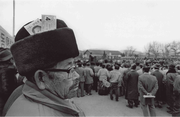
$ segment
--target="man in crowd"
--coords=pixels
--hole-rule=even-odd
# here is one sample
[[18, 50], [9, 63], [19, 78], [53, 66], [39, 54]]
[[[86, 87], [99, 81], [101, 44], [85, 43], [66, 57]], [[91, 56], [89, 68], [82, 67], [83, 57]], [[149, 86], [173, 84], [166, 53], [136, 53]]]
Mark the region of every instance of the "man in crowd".
[[128, 103], [127, 107], [133, 108], [133, 106], [138, 107], [139, 103], [138, 96], [139, 96], [138, 89], [138, 79], [139, 75], [136, 71], [136, 64], [132, 64], [131, 69], [127, 74], [125, 78], [126, 86], [126, 90], [127, 88], [125, 97], [128, 101]]
[[[79, 52], [73, 30], [67, 27], [64, 21], [57, 19], [56, 28], [51, 30], [31, 35], [28, 32], [24, 26], [19, 30], [15, 38], [15, 43], [11, 47], [11, 51], [17, 67], [19, 74], [23, 76], [26, 76], [27, 80], [24, 85], [22, 90], [22, 94], [18, 97], [9, 109], [6, 116], [79, 116], [84, 113], [77, 107], [71, 99], [77, 94], [77, 92], [79, 81], [79, 76], [74, 70], [74, 57], [78, 56]], [[33, 22], [27, 23], [29, 24]]]
[[79, 75], [79, 89], [77, 90], [79, 90], [77, 93], [77, 97], [81, 97], [79, 96], [79, 92], [80, 90], [81, 96], [82, 98], [84, 95], [84, 88], [85, 78], [86, 76], [84, 68], [82, 67], [82, 63], [79, 61], [77, 64], [77, 68], [75, 69], [76, 71]]
[[94, 68], [94, 73], [95, 71], [94, 76], [94, 86], [96, 93], [98, 90], [98, 84], [99, 80], [97, 74], [100, 69], [101, 69], [100, 64], [101, 63], [97, 62]]
[[[158, 83], [156, 77], [149, 74], [150, 67], [148, 66], [144, 66], [143, 68], [143, 72], [144, 72], [140, 77], [139, 75], [138, 88], [140, 95], [140, 100], [141, 106], [143, 113], [143, 114], [145, 117], [150, 115], [149, 114], [149, 112], [151, 117], [155, 117], [156, 115], [154, 103], [154, 99], [153, 97], [156, 93], [158, 89]], [[146, 98], [143, 96], [148, 95], [149, 97], [150, 98]]]
[[115, 92], [116, 100], [117, 101], [118, 101], [119, 93], [117, 92], [119, 92], [118, 88], [118, 84], [121, 84], [122, 80], [122, 76], [119, 70], [119, 65], [116, 64], [115, 67], [115, 69], [111, 71], [110, 72], [110, 80], [109, 80], [111, 84], [110, 91], [110, 99], [113, 100], [113, 90]]
[[94, 73], [92, 69], [90, 67], [90, 63], [89, 62], [85, 64], [84, 63], [85, 67], [84, 69], [86, 76], [85, 75], [85, 80], [86, 94], [88, 95], [92, 95], [91, 91], [92, 89], [93, 79]]
[[159, 71], [160, 65], [161, 64], [156, 64], [154, 67], [155, 71], [154, 69], [154, 72], [152, 72], [152, 75], [156, 77], [158, 82], [158, 89], [156, 94], [156, 98], [155, 99], [157, 104], [156, 105], [157, 107], [162, 108], [162, 102], [164, 97], [163, 96], [163, 89], [164, 91], [163, 86], [163, 74]]
[[15, 88], [18, 86], [17, 81], [17, 76], [16, 78], [17, 70], [15, 68], [12, 55], [10, 51], [10, 49], [6, 48], [0, 48], [0, 116], [2, 116], [3, 109], [7, 100]]

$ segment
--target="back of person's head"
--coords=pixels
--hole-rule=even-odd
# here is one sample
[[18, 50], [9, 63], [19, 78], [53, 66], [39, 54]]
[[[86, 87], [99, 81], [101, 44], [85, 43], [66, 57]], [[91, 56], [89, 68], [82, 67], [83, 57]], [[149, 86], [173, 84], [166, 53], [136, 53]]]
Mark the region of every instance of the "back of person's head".
[[117, 64], [115, 64], [115, 69], [118, 70], [119, 70], [119, 65]]
[[82, 63], [80, 62], [77, 63], [78, 67], [82, 67]]
[[11, 52], [13, 56], [17, 69], [20, 75], [25, 76], [27, 76], [27, 79], [31, 81], [32, 76], [34, 76], [34, 74], [37, 70], [41, 69], [41, 70], [53, 67], [54, 66], [59, 62], [60, 62], [69, 58], [74, 58], [78, 56], [79, 52], [74, 33], [72, 29], [68, 28], [66, 24], [63, 20], [57, 19], [56, 20], [56, 29], [46, 31], [38, 33], [32, 35], [26, 30], [25, 26], [26, 26], [32, 22], [34, 21], [32, 21], [24, 25], [18, 32], [15, 38], [15, 42], [11, 47]]
[[89, 61], [87, 64], [86, 62], [86, 66], [90, 66], [90, 65]]
[[85, 62], [83, 62], [83, 66], [86, 66], [87, 63]]
[[136, 64], [132, 64], [131, 69], [135, 70], [136, 68]]
[[131, 64], [129, 63], [125, 63], [125, 67], [124, 65], [125, 68], [130, 68], [131, 66]]
[[180, 65], [176, 65], [175, 69], [176, 67], [176, 72], [179, 73], [180, 73]]
[[96, 64], [93, 62], [90, 64], [93, 66]]
[[104, 64], [102, 64], [102, 68], [105, 68], [106, 65]]
[[150, 70], [150, 66], [145, 66], [147, 65], [143, 66], [143, 71], [148, 73]]
[[139, 65], [141, 69], [143, 66], [142, 64]]
[[138, 62], [136, 62], [136, 66], [139, 66], [141, 64]]
[[2, 48], [1, 46], [0, 51], [0, 68], [9, 67], [13, 68], [11, 67], [15, 68], [14, 67], [12, 59], [13, 58], [9, 48]]
[[158, 63], [154, 65], [154, 69], [159, 69], [160, 67], [160, 63], [159, 65]]
[[101, 64], [98, 62], [96, 62], [96, 66], [99, 66]]

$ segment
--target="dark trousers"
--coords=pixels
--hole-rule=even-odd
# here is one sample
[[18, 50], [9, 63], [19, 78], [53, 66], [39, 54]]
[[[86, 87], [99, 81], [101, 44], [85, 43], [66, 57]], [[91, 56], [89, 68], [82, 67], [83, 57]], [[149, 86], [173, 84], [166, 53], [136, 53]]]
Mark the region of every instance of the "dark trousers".
[[84, 82], [80, 82], [79, 84], [79, 88], [78, 91], [79, 89], [77, 96], [80, 97], [79, 94], [79, 90], [81, 94], [81, 97], [85, 96], [84, 95]]
[[89, 94], [91, 94], [92, 84], [85, 84], [86, 89], [86, 93]]
[[118, 100], [119, 94], [119, 92], [118, 83], [111, 83], [110, 92], [110, 98], [113, 99], [113, 92], [115, 92], [116, 100]]
[[121, 85], [119, 88], [119, 96], [123, 96], [124, 95], [123, 88]]
[[137, 106], [139, 105], [139, 100], [137, 99], [128, 99], [128, 103], [130, 107], [133, 107], [133, 103], [136, 107]]
[[93, 88], [97, 93], [98, 81], [98, 77], [94, 77], [93, 80], [94, 81], [93, 84]]

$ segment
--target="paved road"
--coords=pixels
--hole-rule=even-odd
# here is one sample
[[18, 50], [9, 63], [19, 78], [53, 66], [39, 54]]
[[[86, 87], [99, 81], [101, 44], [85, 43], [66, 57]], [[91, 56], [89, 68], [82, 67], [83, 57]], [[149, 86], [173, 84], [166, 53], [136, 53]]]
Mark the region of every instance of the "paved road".
[[[123, 97], [119, 97], [119, 101], [117, 103], [115, 100], [111, 101], [109, 95], [105, 96], [101, 96], [96, 93], [97, 92], [92, 91], [92, 95], [79, 98], [74, 98], [75, 103], [79, 105], [84, 112], [85, 112], [86, 116], [120, 116], [124, 117], [123, 116], [127, 117], [131, 116], [135, 116], [140, 117], [138, 116], [143, 116], [142, 110], [141, 110], [140, 106], [138, 107], [133, 107], [133, 109], [126, 107], [127, 102], [126, 101], [124, 98], [124, 95]], [[170, 114], [166, 112], [166, 105], [164, 105], [163, 108], [159, 109], [160, 108], [156, 108], [156, 112], [157, 116], [170, 117], [172, 116]]]

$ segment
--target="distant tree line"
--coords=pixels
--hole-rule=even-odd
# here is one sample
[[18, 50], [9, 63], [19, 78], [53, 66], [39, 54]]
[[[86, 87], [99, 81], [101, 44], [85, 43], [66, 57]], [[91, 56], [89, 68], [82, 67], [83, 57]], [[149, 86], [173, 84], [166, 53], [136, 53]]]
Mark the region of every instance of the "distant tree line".
[[[160, 43], [155, 41], [152, 42], [147, 44], [144, 48], [144, 52], [147, 57], [153, 57], [155, 58], [160, 57], [164, 58], [175, 57], [179, 57], [180, 55], [180, 41], [175, 41], [165, 44]], [[121, 56], [123, 57], [124, 56], [131, 56], [138, 57], [139, 55], [137, 53], [135, 54], [136, 49], [132, 46], [128, 46], [130, 47], [127, 47], [125, 51], [123, 52]]]

